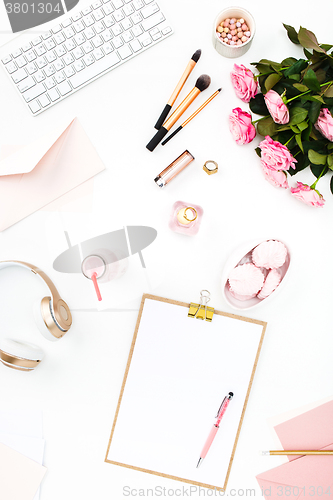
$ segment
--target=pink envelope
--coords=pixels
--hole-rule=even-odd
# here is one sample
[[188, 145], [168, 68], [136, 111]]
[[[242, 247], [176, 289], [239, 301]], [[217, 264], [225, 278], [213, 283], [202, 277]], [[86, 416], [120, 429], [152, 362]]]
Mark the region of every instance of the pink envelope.
[[[263, 496], [268, 500], [274, 500], [290, 498], [294, 500], [300, 498], [311, 499], [321, 496], [326, 498], [333, 494], [333, 456], [288, 456], [289, 462], [258, 475], [257, 480], [262, 490]], [[284, 449], [322, 449], [333, 450], [333, 401], [328, 402], [274, 427]]]
[[0, 232], [29, 215], [53, 202], [105, 169], [104, 165], [95, 149], [76, 118], [68, 124], [51, 132], [8, 156], [0, 162]]

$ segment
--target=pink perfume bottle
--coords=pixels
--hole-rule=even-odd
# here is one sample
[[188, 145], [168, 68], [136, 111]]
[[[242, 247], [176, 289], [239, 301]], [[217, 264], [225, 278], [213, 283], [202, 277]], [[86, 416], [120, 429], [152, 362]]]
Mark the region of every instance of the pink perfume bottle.
[[203, 213], [203, 210], [201, 206], [192, 204], [189, 204], [182, 201], [176, 201], [173, 206], [169, 222], [169, 227], [175, 232], [191, 236], [198, 233]]

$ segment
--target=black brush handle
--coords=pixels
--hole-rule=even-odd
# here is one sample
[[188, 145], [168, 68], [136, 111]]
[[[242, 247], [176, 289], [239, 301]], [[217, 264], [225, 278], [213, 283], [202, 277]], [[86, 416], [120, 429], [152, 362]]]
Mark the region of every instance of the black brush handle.
[[182, 126], [180, 126], [170, 135], [162, 142], [162, 146], [164, 145], [171, 139], [181, 130], [182, 130]]
[[155, 135], [152, 139], [146, 146], [146, 147], [149, 151], [153, 151], [156, 147], [162, 140], [164, 138], [168, 131], [166, 128], [162, 127]]
[[159, 130], [162, 126], [165, 120], [171, 109], [171, 105], [167, 104], [163, 110], [161, 114], [154, 127], [155, 129]]

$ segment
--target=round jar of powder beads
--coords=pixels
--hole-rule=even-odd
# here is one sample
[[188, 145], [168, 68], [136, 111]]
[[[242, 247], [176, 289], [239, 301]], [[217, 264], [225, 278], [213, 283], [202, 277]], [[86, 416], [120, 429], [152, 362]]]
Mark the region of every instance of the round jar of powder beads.
[[229, 7], [219, 13], [215, 20], [213, 28], [213, 44], [215, 49], [222, 55], [226, 57], [233, 58], [239, 57], [245, 54], [250, 47], [255, 33], [255, 23], [252, 15], [245, 9], [238, 7]]

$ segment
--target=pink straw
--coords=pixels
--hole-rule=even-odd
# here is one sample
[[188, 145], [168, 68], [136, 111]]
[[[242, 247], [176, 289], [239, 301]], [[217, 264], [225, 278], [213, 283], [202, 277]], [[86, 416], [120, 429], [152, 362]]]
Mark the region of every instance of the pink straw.
[[101, 301], [102, 299], [98, 284], [97, 279], [97, 274], [98, 273], [94, 272], [91, 277], [92, 280], [94, 285], [95, 290], [97, 295], [98, 301]]

